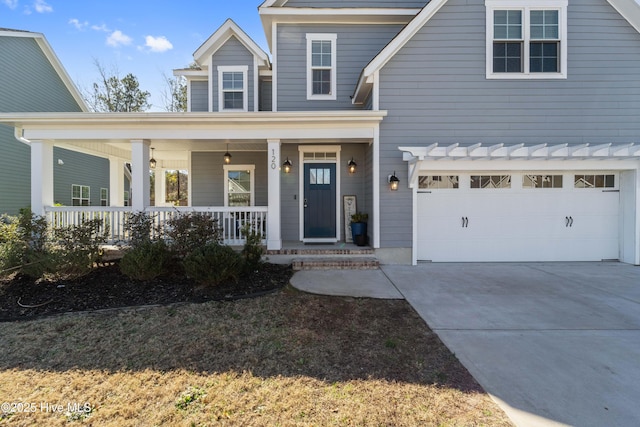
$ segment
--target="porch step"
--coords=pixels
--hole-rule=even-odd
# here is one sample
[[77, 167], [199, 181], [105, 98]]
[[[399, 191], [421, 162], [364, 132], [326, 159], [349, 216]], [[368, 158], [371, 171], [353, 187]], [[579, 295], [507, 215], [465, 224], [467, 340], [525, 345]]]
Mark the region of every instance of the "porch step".
[[299, 271], [300, 270], [360, 270], [379, 269], [379, 262], [377, 258], [373, 257], [365, 257], [361, 256], [353, 257], [323, 257], [311, 256], [309, 257], [302, 257], [293, 259], [292, 264], [293, 270]]
[[276, 250], [268, 250], [266, 255], [318, 255], [322, 256], [333, 255], [372, 255], [375, 253], [373, 249], [368, 247], [346, 248], [317, 248], [310, 247], [306, 248], [292, 248]]

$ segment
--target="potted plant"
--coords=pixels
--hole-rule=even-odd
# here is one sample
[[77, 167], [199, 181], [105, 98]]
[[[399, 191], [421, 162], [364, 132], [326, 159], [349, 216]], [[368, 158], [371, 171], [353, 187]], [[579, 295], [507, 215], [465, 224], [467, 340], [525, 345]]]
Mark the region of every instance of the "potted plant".
[[365, 246], [367, 243], [367, 228], [368, 214], [360, 212], [357, 212], [351, 216], [351, 228], [353, 240], [354, 243], [359, 246]]

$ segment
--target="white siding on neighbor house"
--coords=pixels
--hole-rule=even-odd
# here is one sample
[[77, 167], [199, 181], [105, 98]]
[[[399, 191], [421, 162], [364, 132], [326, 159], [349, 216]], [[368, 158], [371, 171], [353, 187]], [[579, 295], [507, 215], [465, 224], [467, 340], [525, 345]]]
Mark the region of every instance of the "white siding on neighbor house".
[[[378, 52], [401, 30], [402, 25], [299, 25], [279, 24], [278, 28], [277, 71], [278, 111], [290, 111], [363, 109], [363, 105], [353, 105], [351, 99], [361, 71]], [[307, 100], [307, 44], [306, 33], [337, 34], [337, 100]]]
[[218, 75], [217, 66], [248, 66], [247, 78], [248, 82], [245, 82], [248, 93], [248, 111], [254, 111], [254, 60], [253, 56], [235, 36], [233, 36], [218, 50], [213, 55], [212, 65], [213, 77], [212, 81], [213, 111], [220, 111], [219, 101]]
[[208, 112], [209, 107], [208, 94], [208, 81], [194, 80], [190, 82], [191, 86], [190, 94], [191, 110], [193, 112]]
[[[381, 126], [380, 166], [381, 170], [381, 247], [412, 247], [412, 193], [407, 187], [407, 167], [397, 146], [426, 146], [433, 143], [470, 145], [481, 142], [485, 144], [553, 144], [608, 143], [621, 144], [640, 141], [640, 34], [604, 0], [585, 0], [570, 3], [568, 10], [568, 78], [559, 80], [487, 80], [485, 73], [485, 0], [450, 0], [380, 71], [380, 108], [389, 112]], [[386, 176], [395, 170], [402, 181], [398, 192], [387, 191]]]
[[[224, 206], [224, 165], [222, 152], [191, 152], [191, 161], [192, 197], [191, 206]], [[233, 151], [233, 144], [228, 149], [232, 155], [232, 164], [255, 165], [255, 206], [268, 206], [267, 162], [267, 152], [243, 152]]]

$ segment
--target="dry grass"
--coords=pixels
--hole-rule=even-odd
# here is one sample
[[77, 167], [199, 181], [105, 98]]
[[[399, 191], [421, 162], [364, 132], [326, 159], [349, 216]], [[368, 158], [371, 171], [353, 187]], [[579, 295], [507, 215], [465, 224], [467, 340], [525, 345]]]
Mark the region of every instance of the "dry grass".
[[[267, 297], [230, 303], [216, 303], [57, 317], [26, 322], [0, 324], [0, 402], [35, 403], [35, 413], [0, 414], [0, 425], [32, 426], [37, 425], [152, 426], [156, 425], [337, 426], [511, 425], [506, 417], [405, 301], [364, 300], [306, 295], [289, 289]], [[91, 404], [90, 415], [67, 413], [67, 403]], [[62, 405], [61, 412], [52, 412], [53, 405]]]

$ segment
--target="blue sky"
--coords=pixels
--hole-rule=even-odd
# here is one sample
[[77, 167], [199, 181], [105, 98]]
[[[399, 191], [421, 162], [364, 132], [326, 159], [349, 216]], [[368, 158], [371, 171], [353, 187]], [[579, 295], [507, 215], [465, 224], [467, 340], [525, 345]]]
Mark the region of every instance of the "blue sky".
[[183, 0], [177, 1], [157, 0], [0, 0], [0, 27], [43, 33], [72, 79], [81, 88], [88, 88], [98, 77], [93, 58], [101, 62], [109, 70], [117, 67], [121, 76], [131, 72], [137, 76], [143, 89], [151, 92], [152, 111], [163, 111], [163, 104], [161, 94], [164, 87], [162, 75], [172, 76], [172, 69], [186, 67], [192, 60], [192, 54], [227, 18], [231, 18], [241, 27], [267, 52], [266, 41], [257, 10], [263, 0]]

